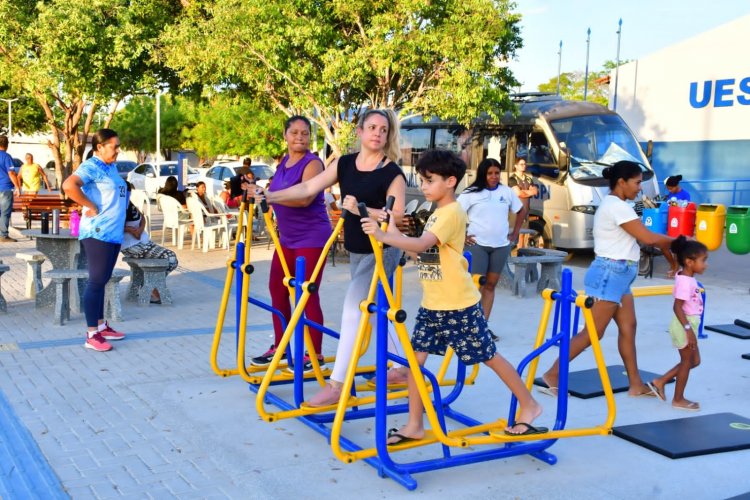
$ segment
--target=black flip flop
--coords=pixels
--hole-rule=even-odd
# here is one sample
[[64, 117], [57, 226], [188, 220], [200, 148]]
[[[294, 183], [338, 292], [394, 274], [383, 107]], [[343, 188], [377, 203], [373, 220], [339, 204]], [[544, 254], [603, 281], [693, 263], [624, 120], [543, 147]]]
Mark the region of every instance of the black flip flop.
[[156, 304], [160, 305], [162, 303], [160, 299], [150, 299], [150, 304]]
[[392, 446], [399, 445], [410, 442], [419, 440], [417, 438], [413, 438], [400, 434], [396, 428], [393, 428], [388, 431], [388, 438], [394, 437], [398, 438], [398, 441], [391, 443], [387, 443], [387, 446]]
[[512, 436], [519, 436], [530, 435], [543, 434], [549, 432], [549, 429], [546, 427], [536, 427], [530, 424], [523, 422], [516, 422], [513, 426], [521, 425], [526, 427], [525, 431], [521, 433], [513, 433], [506, 430], [503, 432], [507, 435]]

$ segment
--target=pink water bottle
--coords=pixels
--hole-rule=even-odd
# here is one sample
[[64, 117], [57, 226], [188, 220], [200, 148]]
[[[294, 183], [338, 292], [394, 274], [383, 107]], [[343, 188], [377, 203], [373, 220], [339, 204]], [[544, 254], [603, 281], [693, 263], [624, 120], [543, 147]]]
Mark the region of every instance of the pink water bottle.
[[70, 235], [76, 237], [79, 235], [80, 217], [78, 210], [72, 210], [70, 214], [69, 229], [70, 227]]

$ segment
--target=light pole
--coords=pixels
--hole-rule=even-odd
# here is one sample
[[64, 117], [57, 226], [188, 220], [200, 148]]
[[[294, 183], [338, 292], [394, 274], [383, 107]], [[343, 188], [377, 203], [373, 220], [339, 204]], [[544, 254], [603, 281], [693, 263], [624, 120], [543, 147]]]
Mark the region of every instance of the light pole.
[[587, 45], [586, 58], [585, 73], [584, 82], [584, 102], [588, 101], [587, 100], [588, 81], [589, 65], [589, 60], [590, 38], [591, 30], [589, 26], [587, 33], [587, 39], [586, 43]]
[[558, 66], [557, 85], [557, 89], [556, 93], [559, 97], [560, 93], [560, 86], [561, 64], [561, 56], [563, 43], [561, 39], [559, 43], [558, 60]]
[[12, 99], [0, 99], [8, 104], [8, 135], [9, 145], [12, 141], [12, 103], [20, 99], [18, 98], [14, 98]]
[[617, 48], [616, 61], [615, 76], [615, 83], [613, 105], [613, 110], [616, 111], [617, 107], [618, 78], [619, 74], [620, 48], [621, 34], [622, 28], [622, 20], [620, 17], [619, 21], [617, 35], [618, 35]]
[[161, 93], [160, 89], [157, 89], [156, 98], [156, 162], [158, 163], [161, 157], [160, 156], [160, 93]]

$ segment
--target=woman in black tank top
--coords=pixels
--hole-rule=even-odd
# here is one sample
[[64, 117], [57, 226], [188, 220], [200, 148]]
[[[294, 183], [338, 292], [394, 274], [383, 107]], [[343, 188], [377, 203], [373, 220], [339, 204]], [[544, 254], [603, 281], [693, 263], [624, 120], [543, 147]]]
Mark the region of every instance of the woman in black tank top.
[[[392, 110], [369, 109], [361, 115], [357, 128], [357, 134], [360, 140], [360, 152], [349, 155], [345, 155], [319, 175], [305, 182], [281, 191], [265, 193], [268, 203], [283, 202], [309, 197], [338, 182], [341, 188], [342, 208], [350, 212], [345, 219], [344, 234], [344, 246], [350, 253], [350, 264], [351, 278], [346, 292], [342, 315], [340, 337], [333, 372], [328, 383], [323, 390], [308, 401], [309, 406], [324, 406], [337, 403], [341, 395], [341, 388], [353, 349], [360, 316], [359, 304], [366, 296], [370, 278], [374, 269], [374, 258], [369, 240], [361, 230], [358, 202], [366, 203], [370, 217], [376, 218], [381, 214], [388, 196], [395, 196], [395, 202], [392, 212], [395, 224], [402, 217], [405, 203], [406, 180], [400, 168], [395, 162], [400, 156], [398, 133], [398, 119]], [[394, 271], [400, 254], [397, 249], [388, 248], [384, 252], [384, 263], [388, 274]], [[391, 339], [388, 350], [402, 354], [397, 342]], [[406, 380], [406, 372], [397, 373]]]

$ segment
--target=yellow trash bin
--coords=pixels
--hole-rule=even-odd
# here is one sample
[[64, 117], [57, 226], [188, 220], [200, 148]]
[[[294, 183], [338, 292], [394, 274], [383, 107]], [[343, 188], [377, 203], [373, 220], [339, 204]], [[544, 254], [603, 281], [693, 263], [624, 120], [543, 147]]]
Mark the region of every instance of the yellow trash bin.
[[723, 238], [726, 215], [726, 210], [724, 205], [719, 204], [715, 205], [711, 204], [702, 204], [697, 208], [696, 218], [695, 235], [696, 239], [704, 244], [711, 251], [716, 250], [721, 246]]

